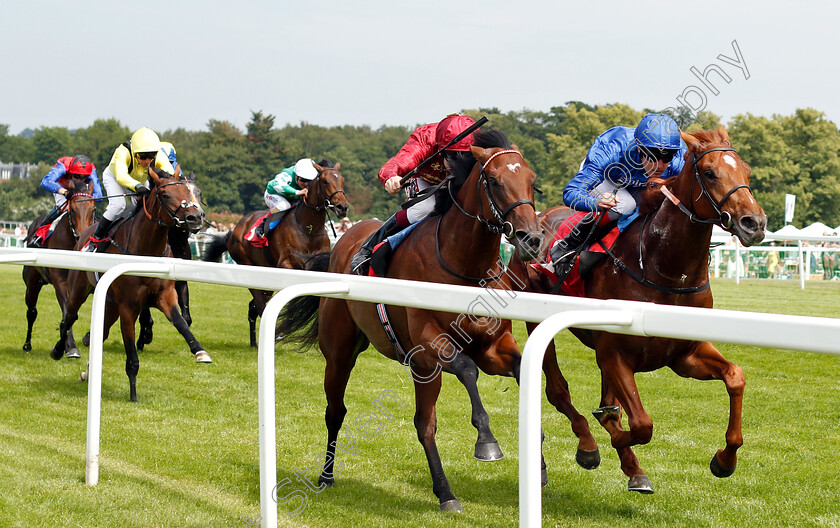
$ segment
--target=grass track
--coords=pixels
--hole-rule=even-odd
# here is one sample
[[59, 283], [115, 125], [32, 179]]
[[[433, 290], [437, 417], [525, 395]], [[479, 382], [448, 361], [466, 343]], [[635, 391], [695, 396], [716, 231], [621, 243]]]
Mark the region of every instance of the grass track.
[[[105, 344], [100, 484], [94, 488], [84, 486], [86, 386], [76, 381], [85, 361], [52, 361], [47, 353], [57, 336], [59, 314], [51, 287], [43, 290], [32, 353], [21, 352], [26, 323], [20, 267], [3, 265], [0, 274], [0, 526], [159, 527], [248, 526], [259, 515], [256, 368], [256, 352], [247, 347], [246, 290], [199, 284], [191, 285], [195, 334], [216, 361], [211, 366], [196, 365], [180, 337], [157, 311], [154, 342], [142, 353], [138, 386], [139, 404], [129, 404], [121, 340], [117, 327]], [[649, 496], [630, 494], [605, 431], [590, 417], [590, 424], [602, 450], [603, 465], [595, 471], [583, 471], [572, 461], [576, 444], [567, 421], [544, 403], [545, 453], [551, 480], [543, 495], [544, 526], [840, 526], [840, 479], [836, 470], [840, 445], [840, 356], [721, 344], [724, 354], [744, 368], [748, 379], [744, 407], [744, 443], [735, 475], [723, 480], [711, 476], [707, 462], [723, 442], [729, 403], [722, 383], [685, 380], [666, 370], [636, 376], [642, 399], [655, 424], [653, 441], [635, 450], [658, 492]], [[318, 457], [325, 447], [323, 361], [318, 352], [277, 348], [278, 481], [291, 480], [279, 495], [296, 494], [280, 507], [282, 526], [512, 526], [518, 522], [517, 471], [517, 388], [511, 379], [481, 376], [480, 390], [506, 458], [496, 463], [480, 463], [471, 457], [476, 433], [470, 425], [466, 393], [453, 377], [446, 375], [438, 409], [438, 444], [448, 479], [466, 511], [458, 516], [439, 513], [427, 466], [413, 426], [413, 387], [401, 367], [372, 352], [363, 354], [347, 388], [348, 415], [341, 439], [349, 444], [348, 427], [377, 410], [374, 401], [385, 388], [394, 391], [408, 406], [388, 405], [395, 419], [381, 421], [381, 429], [369, 438], [356, 434], [355, 453], [346, 455], [335, 487], [317, 494], [306, 490], [297, 475], [317, 479]], [[712, 285], [719, 308], [838, 317], [839, 283], [810, 282], [802, 292], [795, 281], [717, 281]], [[599, 406], [599, 376], [592, 354], [566, 333], [558, 339], [561, 367], [568, 378], [576, 406], [583, 411]], [[89, 325], [90, 300], [83, 308], [77, 334]], [[283, 515], [302, 505], [301, 496], [308, 500], [297, 518]]]

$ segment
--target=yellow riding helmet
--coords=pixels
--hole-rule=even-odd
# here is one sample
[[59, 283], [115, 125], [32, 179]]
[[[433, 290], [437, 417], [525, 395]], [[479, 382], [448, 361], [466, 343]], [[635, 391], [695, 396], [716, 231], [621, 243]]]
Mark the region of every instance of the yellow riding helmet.
[[143, 152], [157, 152], [161, 147], [161, 143], [157, 134], [149, 128], [143, 127], [134, 132], [131, 138], [131, 146], [132, 154], [135, 154]]

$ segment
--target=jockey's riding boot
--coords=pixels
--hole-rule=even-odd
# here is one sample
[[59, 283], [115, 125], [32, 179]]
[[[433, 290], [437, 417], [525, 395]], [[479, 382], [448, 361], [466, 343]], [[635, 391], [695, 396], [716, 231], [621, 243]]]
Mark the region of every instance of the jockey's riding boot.
[[388, 237], [400, 232], [403, 228], [398, 223], [396, 217], [396, 213], [384, 222], [382, 226], [367, 239], [362, 246], [359, 251], [352, 259], [350, 263], [351, 274], [360, 275], [367, 275], [370, 261], [374, 249], [377, 245]]
[[[44, 218], [38, 227], [43, 227], [44, 225], [48, 225], [55, 221], [58, 218], [60, 209], [58, 207], [54, 207]], [[34, 233], [32, 239], [28, 242], [27, 247], [43, 247], [44, 240], [39, 236]]]
[[[593, 242], [597, 241], [592, 230], [597, 231], [595, 223], [600, 217], [590, 213], [583, 218], [570, 232], [567, 236], [556, 243], [550, 250], [551, 261], [554, 263], [554, 272], [557, 277], [559, 282], [563, 282], [573, 266], [577, 255], [579, 254], [587, 242]], [[606, 233], [603, 233], [597, 238], [599, 239]]]
[[113, 220], [109, 220], [103, 217], [99, 222], [94, 233], [90, 238], [87, 251], [90, 252], [103, 252], [107, 247], [109, 242], [107, 236], [109, 229], [113, 223]]

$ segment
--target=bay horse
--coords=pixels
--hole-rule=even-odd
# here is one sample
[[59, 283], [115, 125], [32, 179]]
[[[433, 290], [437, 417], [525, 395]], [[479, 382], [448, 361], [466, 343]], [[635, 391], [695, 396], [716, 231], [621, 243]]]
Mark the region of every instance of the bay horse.
[[[168, 229], [174, 224], [184, 229], [194, 229], [204, 221], [204, 212], [186, 180], [180, 178], [180, 168], [172, 175], [161, 170], [149, 169], [151, 193], [139, 201], [133, 215], [119, 224], [110, 236], [111, 241], [105, 252], [124, 254], [171, 257], [172, 253], [167, 244]], [[198, 363], [211, 363], [210, 357], [193, 335], [178, 308], [177, 294], [172, 280], [125, 275], [115, 280], [111, 286], [105, 312], [104, 325], [106, 339], [113, 323], [119, 318], [126, 355], [126, 371], [129, 381], [131, 402], [137, 402], [136, 377], [139, 370], [139, 361], [135, 344], [135, 324], [142, 309], [154, 306], [166, 316], [184, 338]], [[59, 339], [51, 351], [51, 358], [60, 360], [65, 352], [75, 348], [71, 331], [73, 325], [78, 318], [78, 311], [93, 289], [97, 281], [96, 273], [72, 270], [69, 275], [69, 288], [67, 301], [64, 306]], [[94, 229], [94, 225], [82, 233], [75, 249], [82, 251]]]
[[[441, 371], [454, 374], [467, 390], [472, 408], [471, 423], [479, 431], [474, 453], [479, 460], [497, 460], [503, 455], [493, 434], [477, 388], [479, 369], [490, 375], [513, 376], [518, 382], [521, 356], [509, 322], [483, 316], [458, 314], [396, 306], [381, 307], [388, 312], [394, 335], [391, 339], [384, 331], [375, 304], [330, 298], [302, 297], [285, 306], [278, 327], [278, 334], [310, 345], [317, 341], [326, 361], [324, 385], [327, 399], [326, 422], [328, 432], [326, 461], [318, 484], [333, 485], [336, 441], [347, 411], [344, 400], [348, 380], [359, 354], [371, 344], [384, 356], [411, 366], [415, 390], [416, 409], [414, 423], [430, 469], [434, 490], [442, 510], [462, 511], [462, 506], [450, 488], [436, 445], [436, 404], [441, 388]], [[533, 203], [535, 176], [519, 151], [498, 131], [477, 132], [471, 154], [449, 167], [453, 176], [449, 190], [453, 207], [418, 224], [393, 252], [386, 277], [461, 285], [481, 285], [499, 279], [504, 270], [498, 257], [502, 232], [510, 239], [523, 261], [536, 257], [542, 240]], [[349, 274], [351, 259], [366, 239], [382, 224], [376, 220], [367, 220], [354, 225], [337, 242], [331, 253], [315, 256], [309, 269]]]
[[[625, 228], [606, 257], [593, 266], [585, 280], [585, 296], [590, 298], [644, 301], [670, 305], [712, 308], [713, 302], [708, 273], [709, 249], [713, 225], [718, 225], [739, 238], [743, 245], [750, 246], [763, 240], [768, 219], [749, 188], [751, 169], [733, 149], [727, 131], [721, 126], [716, 130], [680, 134], [688, 147], [685, 166], [679, 175], [645, 191], [639, 204], [639, 218]], [[724, 358], [712, 343], [656, 337], [638, 337], [591, 330], [571, 329], [572, 333], [584, 344], [594, 350], [602, 379], [601, 407], [592, 412], [608, 433], [620, 459], [622, 470], [629, 479], [628, 490], [651, 494], [654, 489], [632, 450], [632, 446], [647, 443], [652, 439], [653, 422], [643, 408], [634, 377], [634, 373], [652, 371], [667, 366], [680, 376], [704, 380], [723, 380], [730, 399], [729, 421], [725, 435], [725, 447], [717, 451], [710, 461], [711, 473], [723, 479], [735, 471], [738, 449], [742, 444], [742, 400], [746, 381], [742, 369]], [[520, 277], [528, 276], [528, 290], [550, 294], [555, 287], [546, 278], [513, 259], [512, 266]], [[542, 222], [557, 226], [573, 212], [565, 207], [554, 207], [544, 212]], [[545, 356], [556, 362], [556, 353], [551, 343]], [[622, 412], [626, 413], [629, 430], [622, 426]], [[528, 324], [529, 332], [536, 325]]]
[[[80, 233], [95, 223], [95, 205], [90, 184], [80, 179], [73, 179], [68, 198], [61, 207], [62, 213], [56, 221], [56, 226], [51, 234], [43, 243], [44, 248], [50, 249], [73, 250]], [[34, 324], [37, 318], [37, 303], [42, 286], [52, 283], [60, 307], [65, 304], [68, 288], [67, 283], [69, 270], [65, 269], [46, 267], [23, 266], [22, 275], [26, 287], [25, 300], [27, 307], [27, 332], [22, 351], [31, 352], [31, 339]], [[29, 226], [28, 240], [32, 237], [46, 215], [42, 215]]]
[[[185, 229], [177, 225], [171, 225], [168, 232], [168, 243], [174, 257], [186, 260], [192, 260], [192, 253], [189, 241], [190, 235], [196, 233], [201, 229], [202, 225], [194, 226]], [[146, 344], [151, 344], [153, 337], [153, 320], [149, 308], [144, 308], [139, 315], [140, 329], [137, 341], [137, 348], [142, 351]], [[187, 281], [175, 280], [175, 287], [178, 298], [178, 304], [181, 314], [189, 327], [193, 323], [189, 306], [189, 289]], [[201, 190], [195, 182], [195, 174], [191, 170], [188, 176], [181, 175], [195, 197], [197, 203], [203, 204], [201, 197]], [[83, 342], [87, 345], [90, 341], [87, 333]]]
[[[224, 235], [214, 237], [206, 251], [204, 261], [218, 261], [226, 249], [237, 264], [294, 269], [304, 269], [302, 256], [330, 250], [330, 240], [325, 227], [328, 212], [332, 210], [339, 219], [347, 214], [349, 205], [344, 194], [344, 177], [339, 173], [340, 163], [333, 164], [327, 160], [321, 160], [315, 167], [319, 175], [309, 184], [306, 196], [287, 213], [276, 227], [269, 231], [265, 225], [268, 247], [257, 247], [244, 239], [256, 222], [269, 211], [254, 211], [244, 216], [231, 231]], [[256, 324], [273, 292], [250, 288], [252, 299], [249, 303], [248, 314], [250, 346], [257, 347]]]

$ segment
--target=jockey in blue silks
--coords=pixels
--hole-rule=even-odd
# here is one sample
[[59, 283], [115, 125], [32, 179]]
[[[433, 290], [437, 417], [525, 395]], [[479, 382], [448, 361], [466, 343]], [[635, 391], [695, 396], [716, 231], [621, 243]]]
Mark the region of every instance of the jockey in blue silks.
[[[593, 243], [599, 240], [617, 224], [622, 231], [637, 216], [636, 209], [638, 198], [645, 189], [649, 178], [668, 179], [680, 173], [685, 162], [684, 158], [687, 148], [680, 136], [680, 130], [675, 120], [670, 115], [658, 113], [644, 116], [637, 127], [613, 127], [596, 138], [578, 172], [565, 188], [563, 194], [564, 204], [577, 211], [588, 211], [593, 213], [583, 218], [567, 237], [557, 242], [551, 249], [551, 257], [557, 276], [562, 280], [571, 268], [575, 257], [586, 242]], [[605, 214], [593, 214], [599, 211]]]

